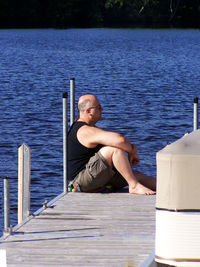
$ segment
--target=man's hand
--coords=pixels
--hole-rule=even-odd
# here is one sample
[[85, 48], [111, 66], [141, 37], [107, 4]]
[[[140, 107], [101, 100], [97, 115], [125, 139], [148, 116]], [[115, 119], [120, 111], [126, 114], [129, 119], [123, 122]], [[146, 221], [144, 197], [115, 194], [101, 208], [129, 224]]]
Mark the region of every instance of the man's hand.
[[139, 157], [137, 154], [137, 146], [134, 144], [132, 144], [132, 150], [130, 154], [129, 152], [129, 161], [131, 166], [135, 166], [136, 165], [140, 162]]

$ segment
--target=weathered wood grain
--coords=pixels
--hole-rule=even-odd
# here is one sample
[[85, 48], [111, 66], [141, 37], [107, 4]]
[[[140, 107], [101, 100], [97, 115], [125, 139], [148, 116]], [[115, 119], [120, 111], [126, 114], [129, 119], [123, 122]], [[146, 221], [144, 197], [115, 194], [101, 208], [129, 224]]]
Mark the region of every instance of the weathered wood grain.
[[6, 240], [1, 240], [0, 249], [6, 249], [7, 257], [7, 267], [65, 266], [87, 266], [122, 267], [141, 266], [154, 248], [155, 232], [155, 196], [141, 196], [131, 195], [126, 192], [122, 193], [101, 194], [77, 193], [68, 193], [58, 200], [50, 207], [44, 210], [38, 215], [19, 228], [10, 236]]

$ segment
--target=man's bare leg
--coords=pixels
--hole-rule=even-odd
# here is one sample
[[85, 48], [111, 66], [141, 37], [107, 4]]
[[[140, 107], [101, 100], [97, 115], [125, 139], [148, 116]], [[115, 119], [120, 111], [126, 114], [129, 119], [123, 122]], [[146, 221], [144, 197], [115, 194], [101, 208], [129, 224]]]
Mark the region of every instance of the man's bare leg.
[[155, 194], [155, 192], [139, 182], [133, 172], [128, 159], [125, 152], [123, 150], [116, 148], [107, 146], [100, 149], [100, 152], [105, 159], [106, 159], [108, 163], [112, 168], [113, 164], [118, 171], [126, 180], [129, 186], [129, 193], [136, 194], [146, 195], [150, 195]]
[[137, 180], [138, 181], [145, 186], [153, 190], [154, 191], [156, 191], [156, 178], [146, 175], [140, 172], [141, 171], [134, 170], [133, 172]]

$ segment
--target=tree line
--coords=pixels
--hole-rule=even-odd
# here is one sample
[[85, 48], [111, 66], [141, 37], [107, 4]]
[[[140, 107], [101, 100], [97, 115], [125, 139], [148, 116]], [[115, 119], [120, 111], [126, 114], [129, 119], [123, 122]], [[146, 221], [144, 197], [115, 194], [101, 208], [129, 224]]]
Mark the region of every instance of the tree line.
[[68, 28], [77, 27], [81, 28], [88, 27], [154, 27], [183, 27], [200, 28], [200, 0], [17, 0], [0, 0], [0, 28]]

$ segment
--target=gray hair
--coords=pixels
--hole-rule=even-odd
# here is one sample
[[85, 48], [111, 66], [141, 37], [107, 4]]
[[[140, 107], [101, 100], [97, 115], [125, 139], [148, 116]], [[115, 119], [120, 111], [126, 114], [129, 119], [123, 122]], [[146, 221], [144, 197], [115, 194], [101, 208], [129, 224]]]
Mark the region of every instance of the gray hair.
[[83, 113], [91, 104], [91, 100], [90, 99], [86, 99], [78, 103], [78, 109], [80, 113]]

